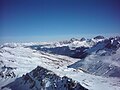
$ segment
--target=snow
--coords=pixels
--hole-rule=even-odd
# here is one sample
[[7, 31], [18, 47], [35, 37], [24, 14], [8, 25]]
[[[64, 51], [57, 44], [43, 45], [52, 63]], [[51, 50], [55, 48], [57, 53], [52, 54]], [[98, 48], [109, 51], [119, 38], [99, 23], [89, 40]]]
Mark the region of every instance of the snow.
[[[4, 86], [11, 82], [12, 82], [17, 78], [22, 76], [22, 75], [27, 73], [31, 71], [38, 66], [41, 66], [47, 69], [52, 71], [58, 75], [62, 77], [63, 76], [67, 76], [79, 82], [85, 87], [89, 89], [90, 90], [106, 90], [104, 89], [113, 90], [120, 90], [120, 79], [116, 78], [107, 78], [99, 76], [91, 75], [80, 70], [81, 71], [71, 68], [67, 68], [67, 66], [72, 64], [78, 61], [80, 59], [75, 59], [65, 56], [59, 55], [55, 55], [47, 53], [40, 51], [33, 50], [29, 48], [23, 46], [27, 46], [32, 45], [30, 44], [26, 44], [22, 45], [16, 44], [18, 45], [14, 44], [12, 45], [16, 47], [12, 47], [14, 48], [6, 46], [0, 49], [0, 61], [4, 61], [0, 65], [0, 70], [2, 66], [5, 66], [14, 68], [16, 68], [12, 70], [16, 75], [16, 77], [14, 78], [9, 78], [3, 79], [5, 78], [0, 78], [0, 87]], [[76, 44], [82, 45], [82, 43], [75, 42], [72, 44]], [[46, 87], [50, 85], [49, 80]], [[83, 45], [85, 45], [85, 42], [83, 42]], [[5, 88], [4, 90], [6, 90]], [[33, 45], [33, 42], [32, 44]]]
[[[48, 44], [47, 44], [40, 48], [51, 48], [60, 47], [67, 46], [71, 49], [79, 47], [90, 47], [94, 45], [96, 43], [103, 40], [104, 39], [98, 40], [94, 40], [94, 39], [90, 41], [86, 40], [82, 41], [78, 40], [74, 40], [71, 42], [70, 43], [71, 39], [70, 41], [59, 42], [55, 42]], [[63, 43], [66, 42], [68, 43]]]

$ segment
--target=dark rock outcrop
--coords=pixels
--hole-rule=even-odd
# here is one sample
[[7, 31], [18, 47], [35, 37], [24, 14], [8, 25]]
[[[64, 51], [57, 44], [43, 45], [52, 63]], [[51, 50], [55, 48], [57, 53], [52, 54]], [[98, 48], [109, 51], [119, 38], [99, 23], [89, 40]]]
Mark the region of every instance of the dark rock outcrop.
[[104, 39], [104, 37], [99, 35], [99, 36], [94, 37], [94, 39]]
[[64, 77], [60, 77], [51, 71], [39, 66], [38, 67], [34, 69], [34, 70], [29, 73], [26, 73], [28, 74], [22, 76], [22, 77], [17, 79], [13, 82], [6, 86], [2, 87], [3, 88], [8, 87], [13, 90], [89, 90], [87, 89], [81, 85], [79, 85], [81, 84], [65, 76]]

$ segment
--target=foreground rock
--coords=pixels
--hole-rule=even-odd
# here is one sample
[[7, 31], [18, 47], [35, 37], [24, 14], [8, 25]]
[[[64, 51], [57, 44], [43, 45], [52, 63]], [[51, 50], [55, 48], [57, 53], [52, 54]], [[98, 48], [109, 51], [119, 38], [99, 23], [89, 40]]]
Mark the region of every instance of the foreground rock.
[[60, 77], [51, 71], [48, 70], [42, 67], [38, 66], [38, 67], [25, 75], [24, 75], [20, 78], [16, 79], [15, 81], [11, 83], [6, 86], [2, 87], [2, 89], [7, 88], [9, 88], [13, 90], [89, 90], [87, 89], [82, 86], [77, 82], [65, 76], [64, 77]]

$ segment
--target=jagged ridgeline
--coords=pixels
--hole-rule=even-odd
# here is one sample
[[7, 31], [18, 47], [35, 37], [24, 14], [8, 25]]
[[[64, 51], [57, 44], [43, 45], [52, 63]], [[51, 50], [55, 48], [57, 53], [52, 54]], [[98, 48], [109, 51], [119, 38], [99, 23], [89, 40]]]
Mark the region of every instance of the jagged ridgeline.
[[105, 38], [102, 36], [97, 36], [91, 39], [87, 39], [83, 38], [79, 39], [81, 40], [73, 38], [68, 41], [67, 40], [65, 41], [57, 42], [52, 44], [40, 45], [33, 45], [29, 47], [36, 50], [38, 50], [51, 53], [54, 54], [69, 56], [73, 58], [78, 58], [82, 59], [86, 57], [92, 53], [96, 51], [102, 50], [109, 51], [116, 51], [120, 46], [120, 37], [118, 36], [109, 38]]
[[57, 75], [51, 71], [39, 66], [33, 70], [29, 73], [28, 73], [17, 79], [13, 82], [7, 85], [7, 86], [2, 87], [3, 90], [6, 87], [7, 87], [13, 90], [88, 90], [79, 83], [66, 76], [61, 77]]

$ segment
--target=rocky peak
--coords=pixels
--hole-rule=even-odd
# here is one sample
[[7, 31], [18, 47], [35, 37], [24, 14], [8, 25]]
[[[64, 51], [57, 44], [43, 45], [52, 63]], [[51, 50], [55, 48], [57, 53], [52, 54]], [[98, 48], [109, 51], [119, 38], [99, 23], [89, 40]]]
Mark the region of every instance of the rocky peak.
[[104, 39], [104, 36], [99, 35], [99, 36], [94, 37], [94, 39]]
[[33, 70], [29, 73], [28, 73], [25, 75], [24, 75], [20, 78], [16, 80], [12, 83], [2, 88], [8, 87], [12, 89], [13, 90], [89, 90], [85, 88], [81, 85], [81, 84], [65, 76], [61, 77], [57, 75], [53, 72], [42, 67], [39, 66]]
[[71, 38], [70, 41], [70, 42], [79, 41], [79, 40], [75, 38]]
[[86, 39], [84, 37], [79, 40], [81, 41], [85, 41]]

